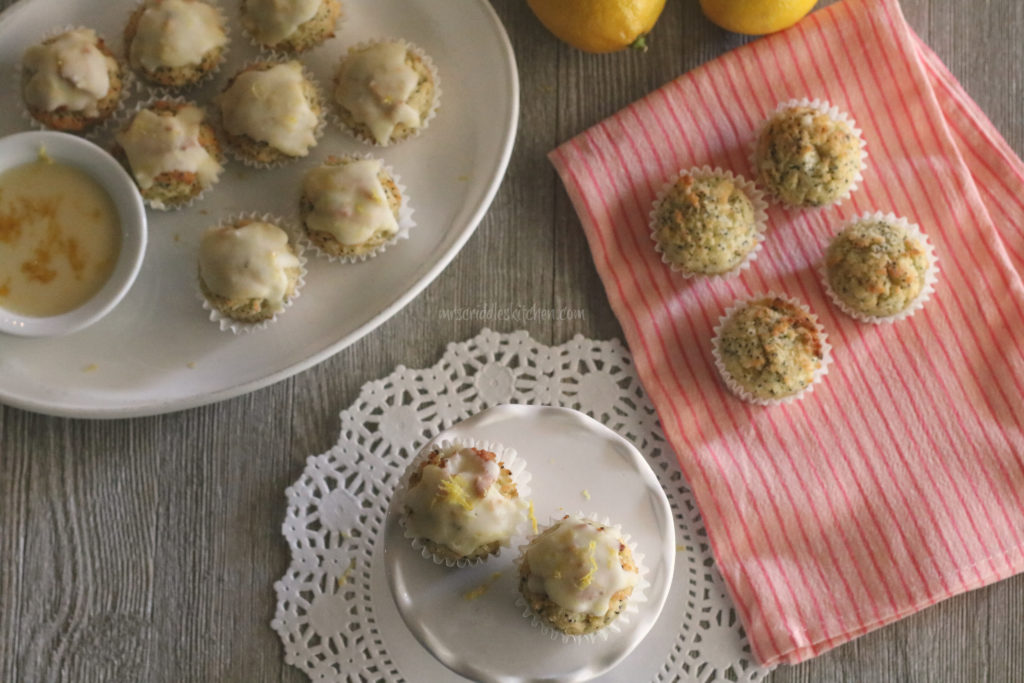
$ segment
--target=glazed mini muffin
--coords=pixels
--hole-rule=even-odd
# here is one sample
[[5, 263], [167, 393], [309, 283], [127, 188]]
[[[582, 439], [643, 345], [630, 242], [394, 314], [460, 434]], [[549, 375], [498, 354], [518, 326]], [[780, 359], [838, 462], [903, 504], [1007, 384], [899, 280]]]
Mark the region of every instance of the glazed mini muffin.
[[752, 255], [761, 240], [763, 218], [751, 197], [738, 180], [728, 173], [704, 168], [683, 172], [663, 192], [652, 213], [652, 235], [664, 260], [685, 275], [720, 275], [734, 270]]
[[340, 63], [335, 78], [334, 100], [340, 121], [359, 138], [385, 146], [416, 134], [425, 126], [435, 108], [438, 92], [435, 74], [432, 65], [421, 51], [400, 40], [384, 40], [352, 47]]
[[759, 181], [784, 204], [796, 207], [816, 207], [830, 205], [845, 197], [859, 179], [864, 157], [862, 141], [858, 133], [847, 119], [834, 110], [810, 102], [784, 107], [775, 113], [765, 122], [757, 138], [754, 162]]
[[756, 403], [770, 404], [796, 397], [811, 387], [825, 371], [829, 349], [823, 331], [809, 312], [795, 302], [772, 294], [742, 303], [728, 311], [716, 331], [713, 345], [716, 364], [728, 387], [743, 399]]
[[102, 39], [92, 29], [76, 28], [47, 39], [27, 49], [22, 59], [21, 90], [26, 108], [33, 118], [52, 129], [71, 132], [85, 131], [106, 120], [117, 110], [124, 88], [121, 67]]
[[524, 549], [519, 561], [519, 590], [530, 609], [542, 622], [567, 635], [578, 636], [595, 632], [609, 625], [622, 613], [639, 580], [639, 570], [630, 549], [616, 528], [587, 519], [566, 516], [535, 536]]
[[203, 296], [211, 307], [231, 320], [243, 323], [259, 323], [270, 319], [283, 310], [290, 300], [296, 296], [302, 272], [302, 265], [286, 231], [271, 223], [255, 219], [243, 218], [233, 222], [212, 227], [202, 235], [199, 252], [199, 285]]
[[330, 256], [347, 257], [371, 254], [394, 239], [399, 229], [399, 211], [403, 200], [398, 186], [380, 160], [329, 157], [324, 164], [307, 172], [304, 178], [300, 206], [303, 228], [312, 243]]
[[153, 208], [164, 209], [187, 204], [217, 182], [221, 172], [221, 151], [212, 127], [204, 121], [204, 111], [194, 104], [167, 100], [156, 100], [137, 111], [125, 127], [116, 134], [115, 155], [128, 167], [144, 198]]
[[230, 80], [217, 99], [227, 142], [239, 159], [252, 165], [272, 165], [307, 156], [311, 148], [315, 146], [321, 129], [322, 111], [320, 96], [316, 87], [306, 76], [298, 61], [283, 62], [257, 62], [244, 68]]
[[295, 53], [305, 51], [322, 43], [333, 36], [342, 11], [339, 0], [242, 0], [241, 17], [243, 26], [257, 44], [269, 49]]
[[194, 85], [216, 69], [223, 60], [228, 40], [220, 12], [214, 7], [200, 0], [145, 0], [133, 12], [124, 30], [124, 37], [129, 65], [146, 80], [163, 87], [178, 88]]
[[401, 512], [406, 536], [415, 540], [435, 558], [452, 562], [479, 560], [498, 553], [525, 519], [528, 505], [521, 497], [516, 480], [506, 463], [493, 451], [456, 444], [431, 448], [411, 465], [408, 482], [401, 500]]
[[912, 231], [905, 221], [877, 214], [860, 218], [843, 229], [832, 241], [826, 252], [825, 271], [828, 288], [844, 309], [854, 315], [874, 322], [900, 315], [912, 307], [925, 292], [931, 263], [925, 240], [919, 231]]

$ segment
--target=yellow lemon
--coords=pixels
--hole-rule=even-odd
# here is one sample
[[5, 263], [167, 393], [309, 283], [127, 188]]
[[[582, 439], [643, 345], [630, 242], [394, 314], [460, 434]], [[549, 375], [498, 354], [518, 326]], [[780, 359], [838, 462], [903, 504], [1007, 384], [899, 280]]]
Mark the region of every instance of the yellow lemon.
[[816, 5], [816, 0], [700, 0], [700, 4], [705, 14], [712, 22], [725, 29], [733, 32], [754, 35], [768, 34], [790, 27], [806, 15]]
[[588, 52], [599, 53], [618, 51], [630, 46], [644, 47], [643, 38], [653, 27], [663, 10], [666, 0], [527, 0], [529, 6], [545, 27], [558, 38], [578, 49]]

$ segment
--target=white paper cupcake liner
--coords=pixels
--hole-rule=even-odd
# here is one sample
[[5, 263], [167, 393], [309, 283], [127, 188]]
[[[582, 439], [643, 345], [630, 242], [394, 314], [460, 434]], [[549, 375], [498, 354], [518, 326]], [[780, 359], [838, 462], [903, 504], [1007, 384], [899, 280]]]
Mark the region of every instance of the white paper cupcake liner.
[[[752, 181], [719, 167], [713, 168], [705, 166], [681, 170], [669, 179], [660, 189], [649, 213], [650, 238], [654, 243], [654, 248], [661, 256], [661, 260], [674, 272], [687, 279], [697, 277], [714, 277], [725, 278], [734, 276], [749, 268], [762, 250], [767, 228], [767, 204], [762, 193]], [[754, 208], [754, 214], [756, 234], [756, 244], [736, 266], [725, 272], [712, 274], [692, 272], [670, 260], [665, 253], [662, 245], [657, 237], [657, 216], [660, 206], [679, 178], [687, 173], [695, 177], [706, 176], [724, 177], [732, 181], [750, 200]]]
[[[102, 121], [83, 131], [59, 131], [80, 136], [93, 141], [103, 138], [113, 126], [114, 122], [123, 112], [129, 99], [133, 97], [137, 82], [133, 73], [126, 62], [118, 57], [113, 44], [97, 31], [89, 27], [77, 25], [66, 25], [50, 30], [43, 34], [33, 45], [39, 45], [66, 32], [82, 29], [91, 30], [96, 34], [97, 39], [102, 41], [112, 53], [118, 65], [122, 86], [120, 96], [114, 110]], [[24, 68], [23, 63], [20, 59], [14, 66], [14, 91], [17, 95], [20, 114], [30, 127], [36, 130], [59, 130], [48, 126], [34, 117], [25, 101], [23, 93], [23, 82]]]
[[[714, 334], [712, 341], [712, 355], [719, 374], [730, 391], [739, 398], [750, 403], [762, 406], [770, 406], [791, 403], [808, 395], [827, 373], [828, 367], [832, 362], [831, 351], [824, 328], [820, 323], [816, 315], [812, 313], [808, 306], [797, 300], [775, 292], [765, 292], [737, 300], [726, 310], [713, 330]], [[822, 347], [822, 359], [808, 386], [793, 395], [777, 398], [763, 398], [755, 396], [737, 382], [730, 374], [721, 355], [720, 342], [721, 333], [725, 325], [734, 314], [751, 303], [774, 298], [780, 299], [799, 309], [809, 316], [814, 325]]]
[[786, 110], [797, 107], [806, 107], [814, 109], [826, 115], [834, 121], [845, 123], [857, 138], [860, 152], [859, 168], [851, 184], [844, 193], [828, 204], [817, 206], [802, 206], [786, 203], [767, 187], [767, 194], [777, 203], [788, 208], [814, 210], [835, 206], [849, 199], [852, 193], [856, 191], [863, 180], [863, 173], [866, 168], [868, 155], [862, 130], [857, 125], [853, 118], [846, 112], [824, 100], [802, 98], [790, 100], [781, 104], [757, 126], [753, 139], [749, 159], [755, 180], [761, 183], [757, 160], [757, 150], [758, 142], [766, 125], [778, 115]]
[[[212, 99], [211, 105], [218, 114], [212, 119], [220, 141], [224, 142], [229, 155], [235, 160], [249, 167], [263, 170], [281, 167], [306, 159], [319, 143], [326, 128], [329, 104], [322, 89], [307, 67], [294, 57], [276, 56], [271, 55], [252, 60], [241, 66], [228, 81], [220, 93]], [[294, 61], [300, 64], [302, 76], [313, 86], [320, 109], [317, 126], [314, 131], [315, 142], [307, 152], [307, 156], [297, 157], [286, 156], [268, 163], [252, 160], [237, 150], [231, 142], [223, 124], [223, 117], [220, 104], [220, 97], [229, 85], [238, 76], [253, 66], [271, 64], [283, 64]]]
[[[418, 46], [404, 39], [383, 37], [378, 39], [361, 42], [349, 47], [336, 66], [330, 99], [331, 107], [331, 120], [336, 126], [350, 134], [354, 138], [362, 142], [378, 147], [388, 147], [418, 137], [428, 128], [439, 110], [442, 97], [442, 91], [440, 78], [436, 65], [428, 54]], [[419, 128], [399, 140], [390, 140], [386, 143], [381, 143], [372, 137], [361, 134], [344, 123], [337, 111], [339, 107], [334, 96], [334, 92], [337, 86], [337, 71], [341, 64], [349, 56], [377, 44], [389, 42], [401, 44], [408, 50], [420, 58], [430, 73], [434, 86], [434, 97], [431, 107], [422, 120]]]
[[[114, 138], [112, 149], [120, 146], [116, 139], [117, 134], [127, 129], [138, 113], [153, 106], [156, 102], [168, 102], [181, 105], [193, 105], [204, 112], [204, 118], [203, 122], [211, 126], [216, 137], [218, 131], [211, 121], [206, 107], [195, 101], [176, 95], [162, 95], [154, 94], [144, 101], [138, 103], [129, 111], [122, 113], [114, 123], [112, 130]], [[202, 189], [200, 193], [185, 202], [168, 206], [159, 201], [149, 199], [143, 196], [143, 200], [149, 208], [164, 211], [175, 211], [188, 208], [200, 200], [215, 186], [224, 170], [223, 165], [225, 161], [223, 146], [218, 136], [218, 142], [221, 152], [221, 158], [217, 160], [221, 166], [221, 173], [211, 185]], [[134, 172], [128, 167], [129, 174], [135, 179]]]
[[[364, 262], [381, 254], [389, 247], [404, 239], [408, 239], [410, 230], [416, 226], [406, 187], [390, 165], [384, 163], [382, 167], [385, 173], [391, 177], [399, 191], [401, 199], [397, 220], [399, 229], [391, 239], [372, 250], [363, 254], [343, 256], [332, 255], [323, 250], [310, 239], [305, 229], [305, 224], [300, 225], [300, 238], [305, 248], [311, 251], [333, 263], [355, 263]], [[372, 160], [380, 160], [370, 153], [356, 153], [330, 157], [326, 160], [324, 165], [335, 165], [325, 163], [334, 159], [339, 161]], [[300, 215], [300, 222], [304, 221]]]
[[[309, 53], [316, 49], [321, 47], [334, 38], [343, 27], [347, 19], [345, 12], [345, 0], [339, 0], [340, 11], [331, 35], [327, 35], [320, 43], [298, 51], [286, 49], [282, 47], [272, 46], [261, 43], [246, 25], [245, 21], [240, 18], [241, 31], [246, 37], [251, 46], [267, 56], [285, 57], [289, 56], [296, 57]], [[241, 5], [238, 10], [241, 12]]]
[[[226, 37], [227, 41], [221, 49], [221, 53], [216, 65], [194, 82], [180, 86], [166, 86], [149, 80], [145, 74], [140, 71], [136, 72], [131, 66], [129, 54], [129, 44], [125, 41], [123, 29], [120, 35], [120, 49], [119, 54], [124, 55], [124, 66], [135, 74], [140, 89], [164, 99], [173, 94], [186, 92], [200, 87], [207, 84], [221, 71], [228, 59], [233, 40], [230, 23], [224, 10], [217, 0], [200, 0], [215, 10], [220, 19], [220, 26]], [[141, 7], [147, 4], [147, 0], [140, 0], [127, 15], [129, 19]]]
[[243, 220], [250, 220], [270, 223], [284, 230], [289, 235], [289, 242], [295, 251], [300, 267], [300, 271], [295, 288], [294, 294], [284, 303], [284, 307], [269, 319], [254, 323], [241, 322], [233, 319], [222, 313], [212, 305], [203, 295], [201, 291], [197, 292], [204, 309], [208, 311], [210, 321], [218, 324], [221, 331], [229, 331], [236, 335], [250, 333], [264, 329], [275, 322], [299, 297], [308, 273], [306, 267], [307, 261], [303, 253], [301, 244], [296, 239], [297, 231], [294, 226], [281, 218], [272, 214], [252, 212], [231, 214], [212, 227], [217, 228], [229, 225], [233, 225]]
[[[430, 454], [436, 450], [467, 448], [474, 448], [495, 453], [497, 461], [510, 471], [512, 479], [516, 485], [519, 500], [526, 501], [530, 493], [529, 483], [532, 477], [526, 469], [526, 462], [519, 458], [517, 452], [498, 443], [465, 438], [452, 440], [444, 439], [432, 441], [422, 448], [407, 467], [400, 480], [392, 504], [402, 505], [412, 474], [417, 471]], [[404, 510], [399, 510], [398, 520], [405, 536], [424, 558], [432, 560], [436, 565], [460, 568], [479, 565], [485, 562], [488, 558], [484, 557], [454, 559], [438, 555], [430, 551], [421, 538], [414, 535], [407, 526], [407, 517]], [[511, 548], [511, 540], [518, 535], [527, 521], [525, 514], [509, 537], [500, 543], [501, 549]]]
[[[523, 610], [523, 616], [531, 621], [531, 625], [553, 640], [560, 640], [564, 643], [590, 643], [598, 639], [607, 640], [610, 634], [619, 632], [628, 626], [633, 615], [638, 613], [640, 604], [647, 601], [646, 590], [651, 585], [646, 575], [650, 572], [644, 563], [645, 556], [637, 551], [635, 544], [629, 535], [623, 532], [620, 526], [611, 522], [607, 517], [599, 518], [579, 511], [573, 514], [553, 517], [548, 525], [541, 529], [533, 538], [566, 519], [573, 520], [587, 521], [612, 529], [624, 544], [629, 548], [638, 570], [638, 580], [622, 612], [608, 625], [594, 632], [583, 635], [571, 635], [564, 633], [551, 625], [542, 617], [533, 611], [521, 593], [516, 596], [515, 605]], [[529, 542], [519, 546], [519, 555], [516, 561], [517, 577], [528, 546]]]
[[[934, 247], [919, 226], [891, 213], [874, 212], [864, 214], [846, 223], [841, 230], [864, 221], [881, 221], [903, 228], [909, 236], [920, 242], [925, 250], [928, 266], [924, 276], [924, 283], [920, 292], [907, 308], [900, 312], [889, 316], [871, 316], [855, 310], [839, 298], [832, 288], [828, 276], [826, 260], [824, 257], [819, 265], [819, 270], [825, 290], [833, 303], [847, 315], [857, 320], [873, 324], [893, 323], [909, 317], [922, 308], [934, 292], [938, 277], [938, 261]], [[836, 233], [833, 239], [841, 233]]]

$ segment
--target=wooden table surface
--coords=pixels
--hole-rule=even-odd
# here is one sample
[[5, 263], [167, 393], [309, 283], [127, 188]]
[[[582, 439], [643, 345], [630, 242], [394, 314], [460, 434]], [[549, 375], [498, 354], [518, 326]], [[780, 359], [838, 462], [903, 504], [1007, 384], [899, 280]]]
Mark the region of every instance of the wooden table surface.
[[[179, 413], [131, 420], [89, 421], [55, 418], [0, 406], [0, 681], [306, 681], [305, 675], [284, 663], [282, 646], [269, 625], [275, 606], [272, 585], [289, 565], [287, 547], [279, 531], [285, 508], [284, 489], [300, 475], [306, 456], [326, 451], [338, 438], [338, 412], [353, 401], [364, 382], [387, 375], [398, 364], [419, 368], [435, 363], [448, 342], [473, 337], [484, 323], [443, 319], [439, 312], [454, 307], [524, 307], [580, 309], [583, 319], [513, 323], [489, 320], [486, 325], [503, 332], [522, 327], [544, 343], [562, 343], [578, 333], [597, 339], [621, 337], [589, 255], [578, 220], [545, 155], [552, 147], [676, 76], [746, 41], [709, 25], [695, 0], [669, 0], [646, 54], [585, 55], [556, 42], [533, 17], [522, 0], [493, 0], [517, 52], [522, 89], [520, 130], [508, 174], [491, 209], [463, 251], [425, 292], [373, 333], [318, 366], [251, 395]], [[775, 682], [1024, 681], [1024, 577], [1019, 576], [938, 605], [799, 666], [779, 668], [771, 677]], [[1024, 4], [1014, 0], [902, 0], [909, 22], [943, 59], [1019, 154], [1024, 151]]]

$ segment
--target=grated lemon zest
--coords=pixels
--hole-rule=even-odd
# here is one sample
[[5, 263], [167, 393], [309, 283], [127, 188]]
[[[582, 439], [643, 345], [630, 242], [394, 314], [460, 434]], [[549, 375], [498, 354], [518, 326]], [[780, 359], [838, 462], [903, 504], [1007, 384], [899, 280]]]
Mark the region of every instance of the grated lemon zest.
[[342, 575], [338, 577], [337, 582], [339, 586], [345, 585], [349, 582], [354, 571], [356, 567], [356, 559], [352, 558], [347, 568]]
[[533, 502], [532, 499], [529, 503], [528, 513], [530, 522], [531, 522], [533, 534], [538, 534], [538, 523], [535, 515]]
[[594, 553], [596, 546], [596, 541], [590, 541], [587, 550], [587, 554], [591, 568], [589, 572], [582, 577], [578, 583], [578, 587], [582, 589], [590, 585], [598, 568]]
[[463, 599], [469, 601], [473, 601], [483, 596], [496, 581], [502, 576], [502, 572], [493, 572], [485, 582], [463, 594]]
[[443, 498], [447, 497], [453, 504], [458, 505], [467, 511], [473, 509], [474, 503], [467, 493], [465, 480], [460, 475], [456, 475], [450, 479], [443, 480], [440, 484], [440, 490], [436, 498]]

